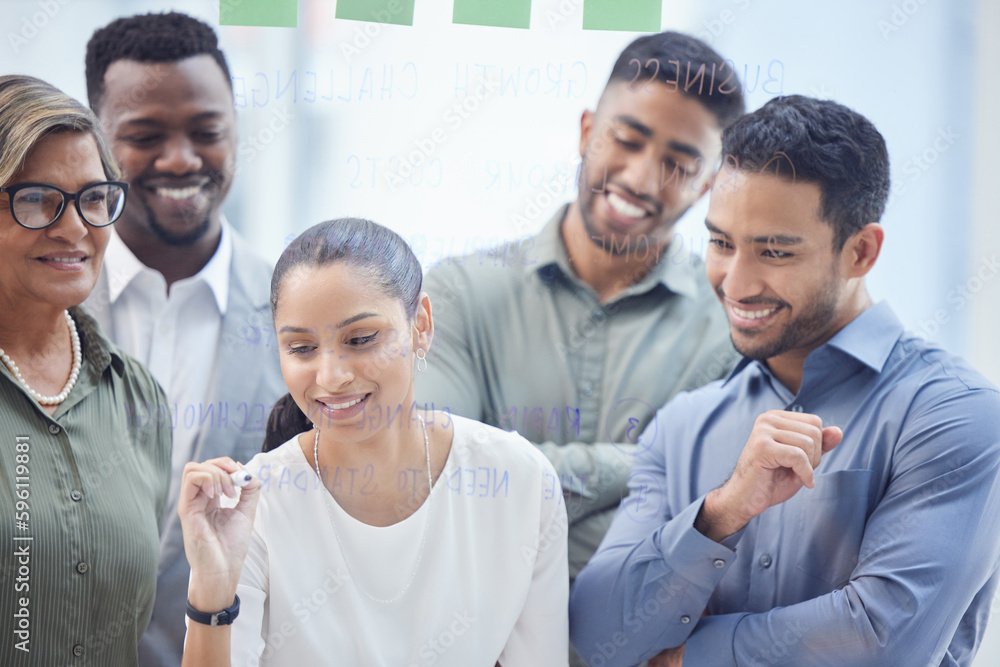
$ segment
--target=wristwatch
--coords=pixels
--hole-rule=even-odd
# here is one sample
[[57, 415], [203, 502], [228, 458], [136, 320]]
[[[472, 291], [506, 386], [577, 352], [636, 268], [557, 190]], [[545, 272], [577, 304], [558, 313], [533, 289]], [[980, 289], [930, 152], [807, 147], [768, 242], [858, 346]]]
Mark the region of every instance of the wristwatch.
[[240, 607], [240, 599], [236, 594], [234, 602], [231, 606], [215, 613], [208, 613], [200, 611], [194, 608], [188, 600], [186, 610], [186, 615], [192, 620], [199, 623], [212, 626], [227, 625], [231, 624], [238, 616]]

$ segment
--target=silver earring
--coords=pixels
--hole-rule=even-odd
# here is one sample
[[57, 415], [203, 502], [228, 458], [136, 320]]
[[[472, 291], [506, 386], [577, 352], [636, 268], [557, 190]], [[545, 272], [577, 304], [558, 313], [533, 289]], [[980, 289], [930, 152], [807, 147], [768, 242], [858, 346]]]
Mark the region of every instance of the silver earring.
[[416, 368], [418, 372], [424, 372], [427, 368], [426, 353], [423, 348], [419, 348], [416, 352], [416, 356], [417, 360], [416, 364]]

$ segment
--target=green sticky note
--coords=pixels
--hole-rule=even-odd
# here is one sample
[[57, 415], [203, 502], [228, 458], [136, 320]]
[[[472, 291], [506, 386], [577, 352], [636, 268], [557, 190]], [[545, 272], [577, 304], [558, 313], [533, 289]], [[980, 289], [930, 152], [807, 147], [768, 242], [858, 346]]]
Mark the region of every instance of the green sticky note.
[[413, 25], [414, 0], [337, 0], [335, 18], [410, 26]]
[[659, 32], [661, 28], [661, 0], [584, 0], [583, 17], [583, 28], [589, 30], [609, 30], [643, 32]]
[[294, 28], [298, 26], [297, 15], [297, 0], [220, 0], [220, 25], [278, 27], [287, 27]]
[[531, 0], [454, 0], [453, 23], [527, 29], [530, 23]]

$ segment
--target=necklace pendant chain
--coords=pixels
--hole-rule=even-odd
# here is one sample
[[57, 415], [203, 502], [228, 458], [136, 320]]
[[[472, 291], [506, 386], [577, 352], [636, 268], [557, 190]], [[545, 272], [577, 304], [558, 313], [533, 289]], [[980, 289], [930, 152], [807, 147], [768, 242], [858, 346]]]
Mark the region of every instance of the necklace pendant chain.
[[48, 406], [61, 404], [68, 396], [74, 387], [79, 375], [82, 364], [82, 357], [80, 340], [74, 320], [66, 309], [64, 314], [70, 332], [72, 361], [71, 371], [68, 381], [60, 393], [54, 396], [45, 396], [31, 388], [22, 375], [17, 365], [1, 347], [0, 350], [0, 357], [17, 381], [32, 397], [39, 404]]
[[[331, 493], [324, 500], [337, 545], [344, 563], [354, 585], [365, 596], [375, 602], [386, 605], [394, 603], [402, 598], [409, 589], [414, 580], [420, 565], [427, 535], [427, 531], [430, 520], [430, 506], [427, 512], [417, 553], [417, 559], [409, 578], [400, 592], [390, 599], [379, 598], [366, 591], [352, 569], [343, 547], [329, 503], [335, 501]], [[427, 429], [423, 416], [417, 415], [422, 427], [424, 443], [428, 485], [428, 494], [426, 502], [430, 503], [433, 488]], [[322, 484], [323, 482], [318, 459], [319, 429], [317, 426], [314, 441], [314, 471]]]

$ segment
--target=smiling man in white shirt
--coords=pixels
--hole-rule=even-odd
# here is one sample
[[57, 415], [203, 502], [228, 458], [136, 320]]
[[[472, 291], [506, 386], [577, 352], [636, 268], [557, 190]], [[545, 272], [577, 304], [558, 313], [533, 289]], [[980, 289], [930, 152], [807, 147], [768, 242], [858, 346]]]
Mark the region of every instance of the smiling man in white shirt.
[[271, 270], [223, 218], [221, 210], [235, 171], [236, 123], [229, 70], [212, 27], [183, 14], [169, 13], [122, 18], [95, 32], [88, 45], [86, 68], [89, 101], [102, 123], [131, 190], [125, 213], [116, 224], [96, 288], [85, 304], [109, 336], [127, 352], [147, 365], [167, 393], [172, 414], [159, 414], [142, 405], [121, 406], [137, 422], [169, 420], [173, 431], [173, 481], [161, 541], [161, 558], [154, 616], [139, 648], [141, 665], [180, 665], [188, 573], [176, 508], [180, 472], [186, 462], [226, 455], [245, 462], [261, 448], [267, 415], [275, 400], [285, 391], [271, 329], [268, 299]]

